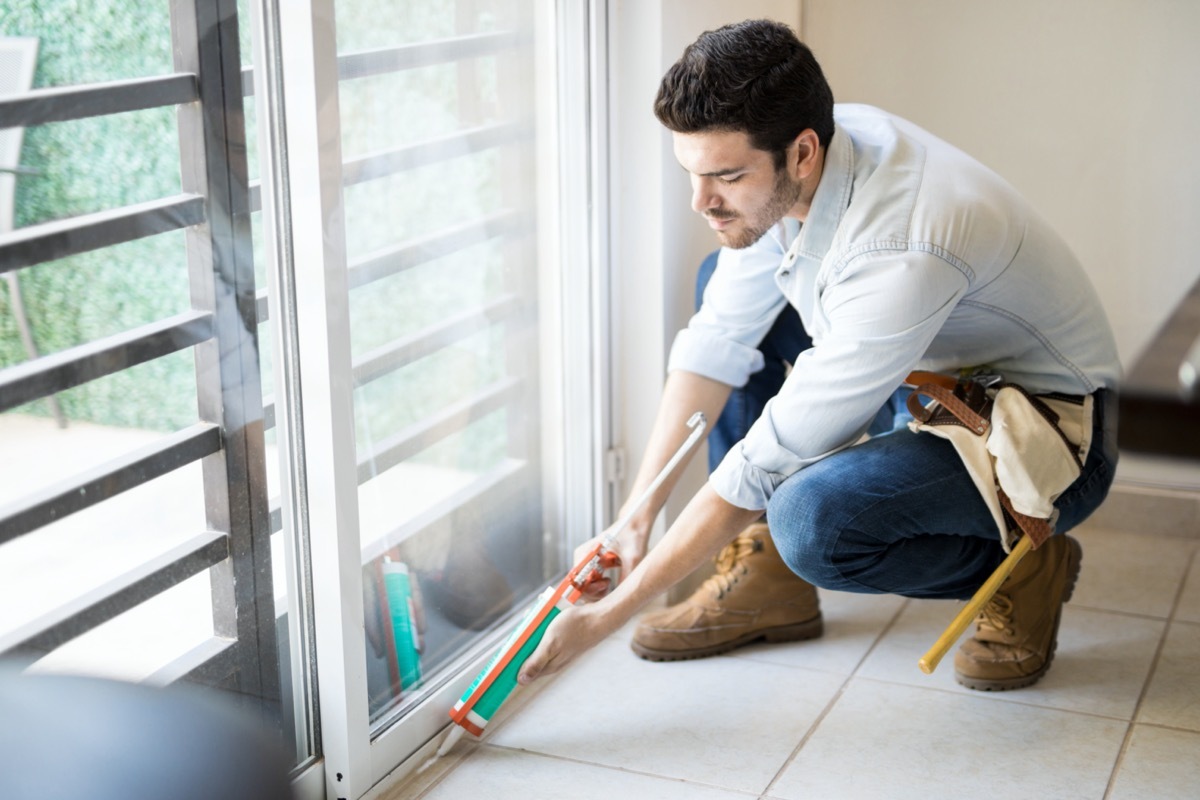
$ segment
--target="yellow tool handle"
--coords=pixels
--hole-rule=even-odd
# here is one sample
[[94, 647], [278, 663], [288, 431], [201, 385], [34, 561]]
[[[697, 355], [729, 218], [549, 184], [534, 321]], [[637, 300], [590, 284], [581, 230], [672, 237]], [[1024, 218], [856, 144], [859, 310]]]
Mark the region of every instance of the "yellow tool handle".
[[940, 661], [997, 591], [1021, 560], [1030, 550], [1032, 546], [1031, 538], [1026, 535], [1021, 538], [1013, 549], [1002, 563], [979, 589], [932, 646], [919, 661], [919, 667], [925, 674], [932, 674]]

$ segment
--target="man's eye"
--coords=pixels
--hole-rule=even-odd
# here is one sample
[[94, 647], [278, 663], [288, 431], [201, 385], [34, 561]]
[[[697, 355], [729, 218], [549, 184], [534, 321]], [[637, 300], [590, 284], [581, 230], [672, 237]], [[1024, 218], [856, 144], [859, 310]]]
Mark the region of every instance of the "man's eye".
[[724, 177], [720, 178], [720, 181], [725, 184], [732, 184], [737, 182], [744, 176], [740, 174], [732, 177]]

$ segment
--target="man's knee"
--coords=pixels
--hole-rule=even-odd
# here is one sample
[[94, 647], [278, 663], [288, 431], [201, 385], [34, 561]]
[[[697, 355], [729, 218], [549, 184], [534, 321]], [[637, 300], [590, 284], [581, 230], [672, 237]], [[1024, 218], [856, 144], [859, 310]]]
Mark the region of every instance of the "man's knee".
[[844, 580], [834, 564], [834, 552], [839, 533], [846, 521], [844, 503], [840, 503], [836, 487], [814, 475], [808, 477], [802, 472], [781, 484], [768, 503], [767, 521], [777, 548], [786, 565], [798, 576], [819, 587], [838, 588]]

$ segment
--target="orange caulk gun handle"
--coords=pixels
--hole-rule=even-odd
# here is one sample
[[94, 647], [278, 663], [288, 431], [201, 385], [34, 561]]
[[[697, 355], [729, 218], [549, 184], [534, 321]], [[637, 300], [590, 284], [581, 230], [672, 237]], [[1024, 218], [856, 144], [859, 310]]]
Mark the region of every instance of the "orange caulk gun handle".
[[621, 560], [619, 556], [615, 551], [606, 550], [599, 553], [598, 562], [596, 566], [584, 579], [582, 583], [576, 584], [581, 591], [586, 594], [588, 589], [595, 583], [599, 581], [607, 580], [604, 576], [604, 571], [611, 568], [621, 565]]

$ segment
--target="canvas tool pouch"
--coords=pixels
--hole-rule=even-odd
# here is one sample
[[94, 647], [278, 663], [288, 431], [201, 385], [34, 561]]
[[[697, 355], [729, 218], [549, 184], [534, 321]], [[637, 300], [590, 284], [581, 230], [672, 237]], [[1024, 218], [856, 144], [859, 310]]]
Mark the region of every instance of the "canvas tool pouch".
[[1029, 535], [1035, 549], [1053, 534], [1058, 514], [1053, 503], [1079, 476], [1091, 445], [1093, 396], [1033, 395], [1018, 385], [1002, 382], [989, 386], [970, 379], [955, 379], [932, 373], [913, 373], [908, 380], [915, 387], [907, 402], [914, 419], [908, 425], [915, 432], [927, 432], [952, 442], [997, 524], [1006, 553], [1022, 533]]

